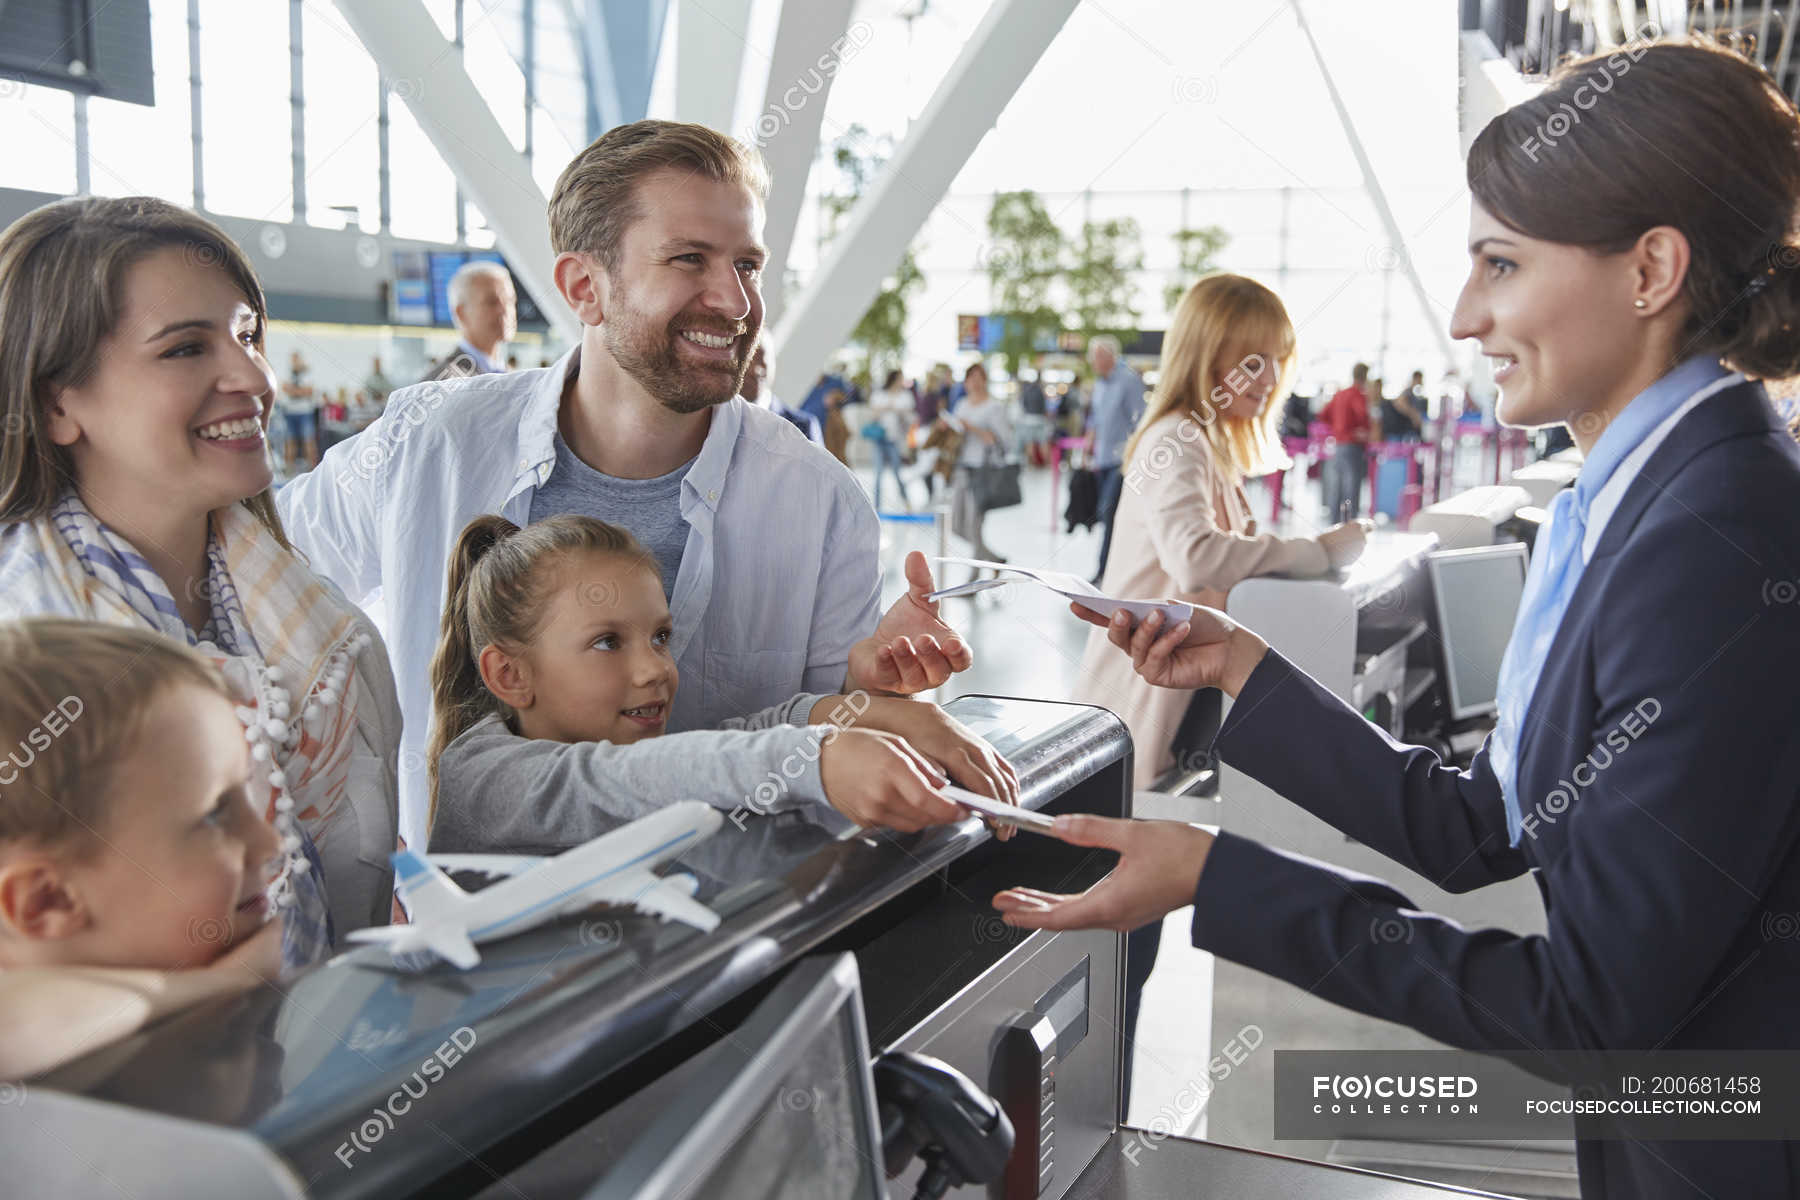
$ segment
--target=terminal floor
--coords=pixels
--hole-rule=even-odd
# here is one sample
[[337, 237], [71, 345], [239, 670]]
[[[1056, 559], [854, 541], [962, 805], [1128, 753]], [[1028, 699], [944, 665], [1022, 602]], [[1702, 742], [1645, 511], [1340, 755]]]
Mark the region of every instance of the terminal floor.
[[[1168, 916], [1158, 963], [1144, 994], [1128, 1123], [1157, 1133], [1177, 1133], [1304, 1158], [1355, 1161], [1354, 1145], [1272, 1139], [1273, 1049], [1430, 1049], [1437, 1044], [1403, 1027], [1351, 1013], [1287, 985], [1192, 949], [1189, 938], [1190, 909]], [[1079, 623], [1053, 594], [1027, 583], [948, 601], [947, 620], [971, 642], [976, 664], [941, 691], [940, 700], [970, 693], [1066, 698], [1076, 681], [1088, 627]], [[1097, 561], [1101, 532], [1052, 526], [1049, 472], [1027, 469], [1022, 475], [1023, 505], [989, 514], [985, 535], [992, 549], [1014, 562], [1092, 577]], [[937, 554], [936, 534], [927, 526], [883, 522], [884, 597], [889, 602], [905, 590], [900, 564], [910, 548]], [[1454, 913], [1459, 919], [1531, 932], [1542, 930], [1541, 906], [1515, 893], [1489, 901], [1486, 908]], [[1214, 824], [1219, 806], [1211, 801], [1139, 794], [1135, 805], [1140, 814]], [[1465, 1168], [1437, 1170], [1425, 1165], [1405, 1173], [1504, 1192], [1517, 1186], [1505, 1167], [1506, 1147], [1497, 1148], [1503, 1167], [1482, 1183]], [[1315, 482], [1304, 491], [1299, 514], [1285, 513], [1280, 530], [1294, 534], [1316, 531], [1321, 503]], [[1219, 1058], [1229, 1036], [1251, 1025], [1260, 1030], [1260, 1043], [1240, 1065]], [[968, 577], [966, 567], [940, 571], [940, 582], [957, 583]], [[1268, 511], [1266, 496], [1253, 486], [1252, 503], [1259, 515]], [[951, 537], [948, 554], [973, 556], [967, 545]], [[1516, 1149], [1521, 1169], [1534, 1148]], [[1536, 1194], [1567, 1195], [1557, 1183]], [[912, 485], [913, 500], [923, 506], [923, 488]], [[883, 500], [893, 506], [892, 479]]]

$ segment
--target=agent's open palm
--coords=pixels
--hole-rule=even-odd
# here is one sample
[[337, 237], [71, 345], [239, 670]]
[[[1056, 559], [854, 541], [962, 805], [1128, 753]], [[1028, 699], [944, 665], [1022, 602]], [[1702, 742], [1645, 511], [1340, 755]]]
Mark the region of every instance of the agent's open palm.
[[1122, 856], [1110, 875], [1081, 894], [1063, 895], [1022, 887], [997, 893], [992, 902], [1007, 924], [1030, 929], [1109, 929], [1123, 931], [1136, 929], [1192, 902], [1214, 836], [1206, 830], [1179, 822], [1123, 820], [1088, 815], [1058, 816], [1053, 836], [1074, 845], [1114, 850]]

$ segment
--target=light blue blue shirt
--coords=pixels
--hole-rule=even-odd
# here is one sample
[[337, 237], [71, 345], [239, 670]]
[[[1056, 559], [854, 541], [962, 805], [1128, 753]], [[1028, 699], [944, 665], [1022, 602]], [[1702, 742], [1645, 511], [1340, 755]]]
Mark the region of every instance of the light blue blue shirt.
[[1503, 656], [1498, 691], [1498, 720], [1488, 748], [1491, 765], [1502, 786], [1510, 839], [1515, 846], [1521, 838], [1524, 799], [1518, 793], [1516, 756], [1530, 702], [1571, 597], [1608, 521], [1649, 457], [1688, 412], [1707, 397], [1742, 380], [1712, 357], [1696, 356], [1681, 363], [1634, 397], [1603, 432], [1587, 457], [1573, 487], [1559, 494], [1539, 532], [1511, 639]]
[[[689, 530], [671, 600], [679, 683], [668, 730], [710, 729], [803, 692], [830, 694], [843, 688], [851, 646], [873, 632], [880, 614], [879, 528], [873, 508], [852, 473], [783, 418], [736, 397], [714, 408], [705, 441], [681, 482], [680, 510]], [[578, 348], [550, 367], [409, 386], [393, 392], [381, 418], [363, 432], [331, 448], [320, 465], [290, 482], [276, 497], [286, 532], [316, 570], [365, 607], [378, 591], [405, 724], [399, 760], [401, 832], [415, 849], [423, 845], [428, 807], [424, 756], [431, 714], [429, 667], [438, 639], [449, 557], [462, 530], [475, 516], [496, 512], [521, 525], [528, 523], [533, 497], [553, 472], [561, 395], [578, 365]]]
[[481, 374], [501, 373], [505, 370], [504, 363], [499, 365], [465, 339], [459, 341], [458, 349], [467, 355], [476, 366]]
[[1097, 468], [1116, 468], [1122, 464], [1124, 448], [1145, 410], [1144, 385], [1138, 373], [1123, 362], [1116, 362], [1109, 375], [1097, 377], [1092, 388], [1090, 424], [1094, 434], [1094, 452], [1093, 465]]

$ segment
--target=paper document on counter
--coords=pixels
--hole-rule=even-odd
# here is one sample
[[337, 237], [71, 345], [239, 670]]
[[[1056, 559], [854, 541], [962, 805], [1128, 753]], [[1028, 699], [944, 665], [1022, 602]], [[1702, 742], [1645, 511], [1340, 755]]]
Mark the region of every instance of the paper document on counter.
[[1035, 583], [1107, 617], [1121, 609], [1130, 613], [1135, 621], [1141, 621], [1153, 611], [1161, 611], [1169, 627], [1191, 618], [1194, 606], [1179, 602], [1119, 599], [1109, 596], [1080, 577], [1067, 573], [1013, 566], [989, 561], [957, 557], [939, 557], [934, 562], [995, 571], [1018, 578], [981, 579], [932, 592], [926, 598], [933, 601], [948, 597], [970, 594], [1022, 580]]

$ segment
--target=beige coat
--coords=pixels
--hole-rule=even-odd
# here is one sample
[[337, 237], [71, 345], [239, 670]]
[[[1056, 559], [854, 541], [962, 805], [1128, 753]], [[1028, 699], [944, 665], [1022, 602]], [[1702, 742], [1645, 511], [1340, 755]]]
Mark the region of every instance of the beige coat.
[[[1124, 480], [1102, 589], [1112, 596], [1133, 599], [1175, 598], [1223, 609], [1228, 591], [1241, 579], [1262, 574], [1321, 575], [1329, 569], [1328, 557], [1316, 539], [1258, 534], [1241, 482], [1222, 470], [1191, 419], [1171, 413], [1147, 429], [1123, 468]], [[1075, 699], [1112, 710], [1126, 723], [1135, 745], [1134, 785], [1142, 790], [1175, 763], [1171, 743], [1194, 692], [1154, 687], [1135, 675], [1130, 657], [1110, 644], [1103, 629], [1091, 629]]]

